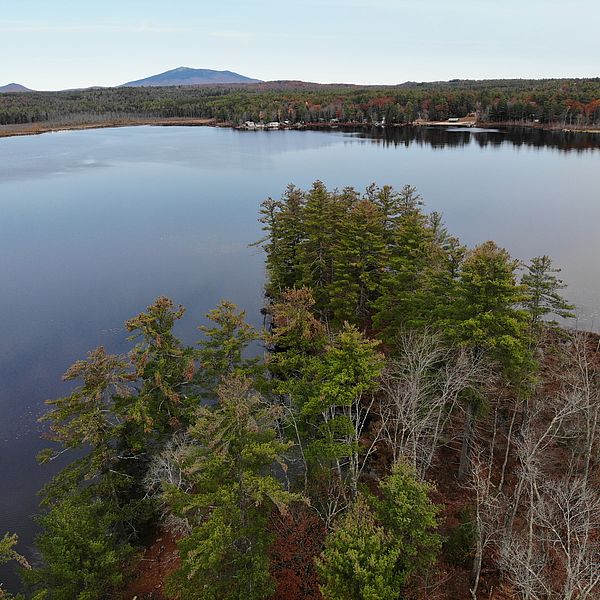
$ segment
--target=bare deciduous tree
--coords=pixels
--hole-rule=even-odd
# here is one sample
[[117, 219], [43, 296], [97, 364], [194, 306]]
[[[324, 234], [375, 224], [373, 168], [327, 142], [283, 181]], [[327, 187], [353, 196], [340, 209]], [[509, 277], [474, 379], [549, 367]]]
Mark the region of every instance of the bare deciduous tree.
[[563, 580], [553, 591], [552, 597], [562, 600], [586, 600], [597, 597], [600, 587], [600, 541], [598, 537], [598, 528], [600, 524], [600, 496], [587, 484], [585, 479], [566, 476], [557, 481], [547, 480], [541, 486], [541, 492], [538, 500], [534, 505], [536, 523], [540, 529], [540, 538], [553, 552], [556, 561], [560, 563], [560, 571], [563, 575]]
[[502, 542], [499, 547], [499, 565], [515, 589], [523, 600], [546, 600], [550, 592], [546, 578], [545, 569], [549, 558], [544, 549], [536, 548], [534, 554], [530, 551], [527, 541], [519, 534], [510, 533]]
[[382, 434], [392, 450], [394, 462], [402, 457], [412, 465], [420, 479], [424, 479], [433, 462], [441, 437], [461, 392], [474, 384], [481, 375], [482, 363], [465, 350], [451, 350], [444, 346], [438, 336], [430, 332], [418, 333], [405, 331], [398, 339], [399, 358], [390, 363], [383, 376], [383, 395], [381, 406]]
[[475, 552], [471, 575], [471, 585], [470, 589], [471, 597], [476, 600], [479, 583], [484, 552], [487, 548], [501, 539], [504, 498], [497, 488], [492, 484], [493, 457], [495, 434], [489, 449], [488, 460], [484, 460], [483, 452], [480, 448], [474, 453], [469, 486], [474, 492], [475, 504], [474, 524]]
[[[562, 357], [563, 367], [561, 371], [565, 393], [573, 398], [580, 407], [580, 411], [574, 415], [572, 419], [566, 421], [563, 427], [565, 434], [571, 437], [583, 463], [583, 478], [588, 481], [592, 467], [597, 462], [598, 454], [598, 435], [600, 427], [600, 369], [598, 363], [594, 361], [588, 333], [576, 331], [570, 334], [567, 342], [563, 348]], [[595, 351], [599, 350], [597, 343]]]

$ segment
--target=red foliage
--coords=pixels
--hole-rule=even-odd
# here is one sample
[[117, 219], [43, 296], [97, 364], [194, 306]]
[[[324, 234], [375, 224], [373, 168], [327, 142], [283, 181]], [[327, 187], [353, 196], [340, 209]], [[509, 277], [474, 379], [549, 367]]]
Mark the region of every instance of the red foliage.
[[276, 538], [270, 550], [271, 562], [271, 574], [276, 583], [276, 591], [272, 600], [322, 600], [313, 559], [321, 553], [326, 532], [322, 521], [305, 505], [294, 505], [286, 515], [275, 513], [268, 528], [275, 534]]

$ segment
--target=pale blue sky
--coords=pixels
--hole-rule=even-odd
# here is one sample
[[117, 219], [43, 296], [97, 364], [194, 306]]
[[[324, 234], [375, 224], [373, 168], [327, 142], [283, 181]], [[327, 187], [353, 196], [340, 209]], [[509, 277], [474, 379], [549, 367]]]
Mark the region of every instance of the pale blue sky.
[[0, 85], [15, 81], [38, 90], [99, 85], [115, 85], [180, 66], [231, 70], [260, 79], [300, 79], [305, 81], [395, 84], [409, 80], [426, 81], [457, 78], [560, 77], [600, 77], [600, 0], [297, 0], [193, 0], [0, 0]]

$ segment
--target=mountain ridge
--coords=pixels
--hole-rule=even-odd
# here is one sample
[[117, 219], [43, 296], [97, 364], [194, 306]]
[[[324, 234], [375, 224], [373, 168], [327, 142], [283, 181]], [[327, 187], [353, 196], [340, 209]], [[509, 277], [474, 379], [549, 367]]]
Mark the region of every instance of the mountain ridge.
[[117, 87], [150, 87], [173, 86], [183, 86], [215, 84], [256, 83], [261, 83], [261, 80], [247, 77], [243, 75], [227, 70], [221, 71], [209, 69], [196, 69], [188, 67], [180, 67], [144, 78], [127, 82]]
[[23, 92], [27, 92], [34, 91], [20, 84], [13, 82], [0, 87], [0, 93]]

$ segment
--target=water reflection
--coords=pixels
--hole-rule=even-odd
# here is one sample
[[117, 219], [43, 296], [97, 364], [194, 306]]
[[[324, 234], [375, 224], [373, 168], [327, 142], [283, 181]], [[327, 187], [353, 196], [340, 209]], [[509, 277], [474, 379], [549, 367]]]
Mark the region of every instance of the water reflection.
[[569, 299], [578, 306], [583, 326], [597, 326], [600, 292], [598, 158], [600, 136], [521, 130], [390, 129], [365, 132], [321, 131], [243, 132], [223, 129], [142, 127], [73, 132], [0, 140], [0, 312], [3, 316], [0, 357], [0, 469], [4, 485], [0, 497], [0, 528], [19, 532], [25, 554], [35, 535], [31, 514], [37, 510], [36, 492], [51, 474], [49, 467], [38, 467], [34, 456], [44, 445], [36, 419], [44, 409], [44, 400], [67, 393], [60, 377], [69, 364], [100, 343], [113, 353], [128, 349], [122, 323], [164, 293], [189, 308], [178, 332], [188, 344], [198, 340], [197, 323], [222, 298], [229, 298], [248, 311], [249, 319], [259, 326], [264, 270], [262, 253], [248, 245], [262, 236], [257, 217], [261, 200], [278, 196], [289, 182], [305, 188], [318, 178], [331, 187], [353, 186], [362, 190], [370, 183], [417, 186], [429, 209], [443, 212], [449, 230], [470, 246], [492, 238], [521, 260], [548, 252], [563, 270]]
[[453, 148], [474, 145], [482, 148], [506, 145], [548, 149], [554, 149], [566, 152], [575, 152], [596, 151], [600, 150], [600, 133], [578, 133], [566, 131], [548, 131], [540, 129], [518, 128], [487, 129], [477, 128], [436, 127], [390, 127], [383, 129], [372, 129], [358, 133], [358, 137], [371, 140], [382, 145], [395, 147], [402, 146], [408, 147], [414, 144], [421, 146], [430, 146], [434, 148]]

